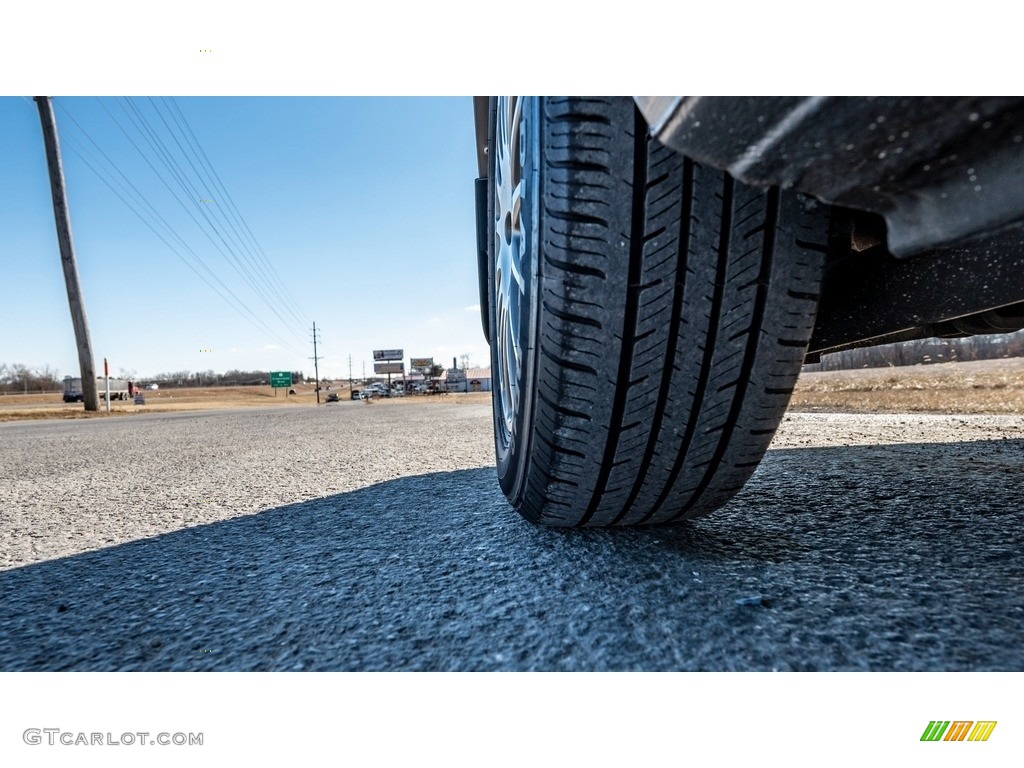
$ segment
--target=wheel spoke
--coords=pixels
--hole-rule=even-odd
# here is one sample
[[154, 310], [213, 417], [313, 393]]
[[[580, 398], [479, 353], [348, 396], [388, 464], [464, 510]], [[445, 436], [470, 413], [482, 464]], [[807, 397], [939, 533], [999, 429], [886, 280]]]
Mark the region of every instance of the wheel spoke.
[[499, 426], [504, 428], [504, 442], [510, 442], [514, 434], [516, 414], [520, 406], [520, 392], [519, 381], [523, 359], [521, 334], [523, 330], [521, 323], [528, 297], [528, 276], [524, 268], [524, 225], [522, 213], [526, 190], [523, 181], [524, 144], [523, 137], [522, 99], [517, 97], [499, 97], [497, 108], [494, 217], [495, 273], [494, 295], [497, 324], [496, 344], [497, 372], [501, 415]]

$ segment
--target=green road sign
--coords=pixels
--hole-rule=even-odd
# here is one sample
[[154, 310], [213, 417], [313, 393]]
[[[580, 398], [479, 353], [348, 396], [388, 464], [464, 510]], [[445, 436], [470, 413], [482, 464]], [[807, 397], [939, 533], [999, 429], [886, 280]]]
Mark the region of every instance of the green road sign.
[[271, 386], [275, 388], [287, 388], [291, 386], [292, 382], [291, 372], [286, 371], [282, 372], [270, 372], [270, 378]]

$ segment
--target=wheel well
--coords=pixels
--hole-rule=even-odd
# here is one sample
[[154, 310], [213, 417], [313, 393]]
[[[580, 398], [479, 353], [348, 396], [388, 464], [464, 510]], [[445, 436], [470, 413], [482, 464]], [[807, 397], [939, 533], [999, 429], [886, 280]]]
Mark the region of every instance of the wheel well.
[[828, 253], [820, 303], [815, 328], [808, 351], [809, 361], [813, 361], [823, 352], [931, 337], [959, 337], [982, 333], [1005, 333], [1024, 328], [1024, 251], [1021, 247], [1021, 229], [1012, 228], [964, 243], [930, 251], [908, 258], [896, 259], [888, 249], [884, 222], [880, 216], [836, 207], [832, 210]]

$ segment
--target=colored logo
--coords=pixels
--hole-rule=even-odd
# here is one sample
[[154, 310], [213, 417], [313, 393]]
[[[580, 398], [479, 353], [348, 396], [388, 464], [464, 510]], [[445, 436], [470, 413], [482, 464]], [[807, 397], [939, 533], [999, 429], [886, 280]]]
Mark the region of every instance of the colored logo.
[[930, 721], [920, 740], [925, 741], [987, 741], [998, 721]]

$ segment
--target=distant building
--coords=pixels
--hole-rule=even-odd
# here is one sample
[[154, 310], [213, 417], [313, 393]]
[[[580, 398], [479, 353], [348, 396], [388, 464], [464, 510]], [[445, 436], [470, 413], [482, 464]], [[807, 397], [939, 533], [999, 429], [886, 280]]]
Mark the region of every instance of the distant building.
[[471, 368], [465, 371], [466, 379], [467, 391], [491, 391], [492, 387], [491, 376], [491, 369], [487, 367], [485, 368]]
[[458, 368], [451, 368], [446, 371], [445, 382], [445, 387], [447, 392], [468, 392], [468, 384], [466, 371]]

